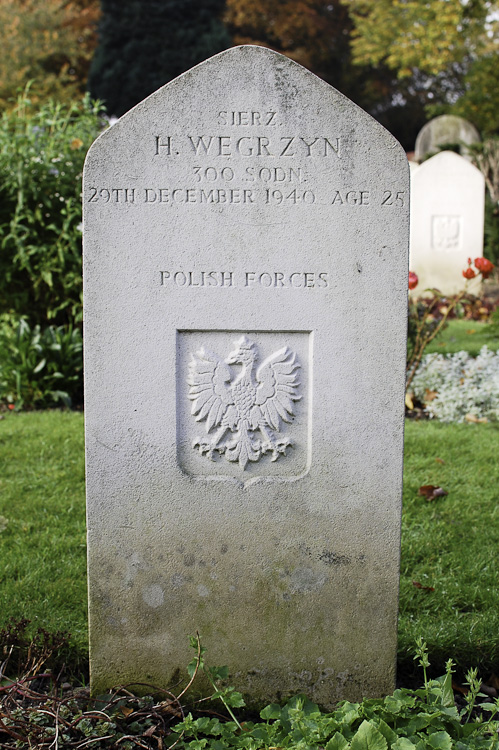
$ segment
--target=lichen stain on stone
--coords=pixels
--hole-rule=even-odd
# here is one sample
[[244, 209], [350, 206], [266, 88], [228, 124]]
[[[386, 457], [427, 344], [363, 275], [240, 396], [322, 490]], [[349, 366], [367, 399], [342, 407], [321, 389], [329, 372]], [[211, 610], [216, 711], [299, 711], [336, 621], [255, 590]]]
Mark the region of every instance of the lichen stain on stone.
[[144, 602], [150, 607], [154, 609], [161, 606], [164, 602], [164, 592], [162, 588], [157, 584], [153, 584], [143, 588], [142, 593], [142, 597]]
[[296, 85], [292, 82], [290, 74], [289, 66], [279, 60], [274, 62], [275, 87], [280, 97], [280, 105], [282, 110], [292, 109], [295, 105], [295, 102], [298, 95], [298, 90]]
[[[319, 561], [331, 566], [336, 566], [349, 565], [353, 562], [351, 556], [339, 553], [336, 551], [323, 548], [320, 552], [313, 550], [308, 546], [300, 545], [300, 551], [303, 555], [312, 559], [316, 559]], [[362, 554], [356, 558], [360, 562], [365, 562], [366, 556]]]
[[334, 551], [323, 550], [323, 552], [318, 555], [318, 559], [328, 565], [347, 565], [351, 563], [351, 559], [348, 555], [343, 555], [333, 552]]
[[289, 577], [290, 583], [289, 587], [290, 593], [304, 593], [322, 588], [327, 579], [326, 575], [322, 573], [318, 573], [310, 568], [296, 568]]
[[146, 566], [137, 553], [131, 552], [125, 555], [125, 560], [126, 569], [123, 578], [123, 584], [125, 588], [130, 588], [133, 584], [139, 572], [146, 569]]

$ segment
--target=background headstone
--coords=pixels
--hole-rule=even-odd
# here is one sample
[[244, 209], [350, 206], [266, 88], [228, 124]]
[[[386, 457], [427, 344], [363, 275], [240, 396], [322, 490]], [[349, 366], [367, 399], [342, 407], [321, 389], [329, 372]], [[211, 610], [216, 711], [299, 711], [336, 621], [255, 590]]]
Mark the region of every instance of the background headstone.
[[[465, 280], [462, 275], [469, 257], [473, 259], [483, 255], [485, 184], [482, 172], [454, 152], [442, 152], [424, 162], [417, 170], [411, 172], [411, 219], [410, 242], [410, 269], [418, 275], [419, 282], [412, 294], [418, 296], [427, 288], [437, 288], [444, 294], [455, 294], [464, 288]], [[466, 285], [470, 292], [477, 293], [480, 287], [479, 280], [473, 280]]]
[[115, 683], [138, 681], [165, 686], [180, 679], [190, 658], [187, 636], [199, 630], [212, 664], [230, 664], [232, 683], [256, 701], [276, 700], [303, 690], [326, 706], [343, 697], [380, 694], [393, 689], [396, 652], [407, 304], [408, 164], [401, 146], [379, 124], [334, 89], [292, 61], [262, 47], [238, 47], [218, 55], [176, 79], [137, 106], [100, 137], [89, 152], [84, 175], [84, 230], [87, 482], [91, 668], [92, 690], [99, 693]]
[[460, 155], [468, 159], [466, 146], [480, 142], [480, 136], [476, 128], [469, 122], [463, 118], [453, 115], [442, 115], [427, 122], [420, 131], [416, 139], [415, 150], [415, 158], [418, 162], [440, 151], [447, 146], [461, 144]]

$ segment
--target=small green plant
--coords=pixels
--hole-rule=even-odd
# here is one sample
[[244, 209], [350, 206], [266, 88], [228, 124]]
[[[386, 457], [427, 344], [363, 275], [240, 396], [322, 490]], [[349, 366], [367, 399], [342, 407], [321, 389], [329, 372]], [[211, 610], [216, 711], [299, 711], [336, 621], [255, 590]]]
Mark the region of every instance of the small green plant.
[[[332, 713], [324, 713], [304, 695], [295, 696], [283, 706], [272, 704], [260, 711], [261, 723], [246, 722], [240, 723], [230, 711], [232, 721], [221, 723], [219, 719], [202, 716], [196, 719], [190, 712], [184, 720], [172, 727], [171, 735], [166, 738], [169, 746], [189, 750], [241, 748], [256, 750], [260, 748], [289, 748], [303, 750], [450, 750], [454, 747], [458, 750], [496, 750], [499, 746], [498, 732], [499, 723], [495, 718], [499, 710], [499, 702], [477, 704], [481, 683], [475, 670], [470, 671], [467, 677], [470, 688], [467, 694], [467, 706], [461, 710], [456, 707], [452, 687], [452, 660], [447, 661], [445, 676], [431, 681], [427, 674], [429, 662], [426, 644], [420, 637], [416, 645], [416, 658], [423, 669], [424, 687], [417, 690], [399, 689], [386, 698], [368, 699], [355, 703], [343, 700]], [[198, 657], [190, 664], [190, 672], [195, 675], [195, 661], [199, 667], [205, 650], [200, 646], [199, 638], [191, 640], [191, 645], [198, 647]], [[475, 721], [470, 721], [471, 713], [477, 710], [483, 713]]]
[[236, 691], [231, 687], [219, 688], [216, 683], [228, 679], [228, 667], [207, 667], [204, 660], [204, 655], [207, 649], [201, 645], [199, 633], [197, 633], [196, 637], [190, 636], [190, 646], [197, 651], [197, 655], [189, 664], [187, 668], [190, 678], [190, 682], [181, 695], [185, 694], [194, 681], [197, 675], [200, 670], [204, 673], [215, 692], [206, 700], [213, 700], [220, 699], [232, 719], [241, 731], [242, 728], [234, 714], [231, 707], [241, 707], [245, 705], [242, 695]]
[[82, 352], [83, 346], [81, 333], [70, 324], [66, 326], [48, 326], [43, 329], [37, 324], [32, 327], [24, 317], [17, 322], [10, 316], [3, 316], [0, 326], [0, 400], [17, 410], [24, 408], [42, 408], [62, 404], [68, 408], [82, 403]]
[[[0, 738], [3, 747], [53, 747], [57, 738], [59, 746], [82, 750], [90, 745], [99, 748], [177, 748], [181, 750], [285, 750], [476, 750], [498, 750], [499, 702], [478, 703], [481, 684], [475, 669], [468, 673], [466, 705], [461, 710], [455, 705], [452, 684], [452, 661], [447, 661], [446, 674], [437, 680], [428, 679], [429, 662], [426, 644], [418, 638], [415, 657], [424, 669], [424, 686], [419, 690], [398, 689], [390, 696], [357, 702], [343, 701], [331, 712], [324, 712], [304, 695], [294, 696], [285, 705], [271, 704], [260, 710], [260, 721], [238, 720], [231, 709], [244, 707], [242, 696], [230, 687], [220, 689], [216, 683], [227, 678], [227, 667], [206, 667], [205, 652], [198, 634], [189, 640], [197, 655], [188, 666], [189, 682], [178, 695], [149, 685], [152, 694], [140, 698], [129, 691], [131, 686], [122, 686], [94, 699], [86, 690], [61, 691], [57, 677], [51, 672], [39, 673], [42, 666], [46, 669], [58, 641], [40, 630], [26, 651], [25, 620], [0, 632], [0, 645], [7, 656], [0, 668]], [[195, 701], [186, 716], [186, 702], [198, 673], [207, 677], [215, 692], [207, 698]], [[15, 649], [21, 654], [21, 678], [4, 679]], [[220, 698], [229, 715], [228, 720], [212, 708], [212, 702]], [[46, 684], [45, 690], [32, 686], [35, 679]], [[59, 640], [64, 645], [64, 634], [59, 634]], [[161, 694], [161, 700], [153, 699], [155, 694]]]

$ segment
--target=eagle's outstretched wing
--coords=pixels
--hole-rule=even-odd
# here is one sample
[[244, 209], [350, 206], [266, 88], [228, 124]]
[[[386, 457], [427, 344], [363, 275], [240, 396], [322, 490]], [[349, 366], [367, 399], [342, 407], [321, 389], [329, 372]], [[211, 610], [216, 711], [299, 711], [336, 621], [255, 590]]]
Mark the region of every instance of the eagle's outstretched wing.
[[209, 432], [212, 427], [220, 425], [228, 407], [234, 403], [228, 384], [231, 379], [230, 369], [217, 355], [203, 347], [193, 355], [189, 364], [189, 374], [187, 380], [189, 387], [188, 398], [192, 401], [191, 412], [198, 422], [206, 418], [206, 431]]
[[259, 384], [257, 388], [255, 402], [260, 408], [261, 414], [269, 426], [276, 431], [280, 431], [280, 419], [288, 423], [292, 421], [294, 414], [294, 402], [302, 399], [298, 394], [299, 381], [297, 371], [300, 366], [296, 361], [296, 356], [288, 347], [284, 347], [265, 359], [256, 372], [256, 378]]

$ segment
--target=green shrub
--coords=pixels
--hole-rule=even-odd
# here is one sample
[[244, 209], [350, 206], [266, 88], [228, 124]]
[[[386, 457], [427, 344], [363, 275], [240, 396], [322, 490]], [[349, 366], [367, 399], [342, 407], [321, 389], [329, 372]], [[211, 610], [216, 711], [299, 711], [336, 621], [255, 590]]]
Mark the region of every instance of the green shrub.
[[485, 202], [485, 215], [484, 238], [484, 256], [493, 262], [496, 266], [499, 265], [499, 205], [494, 203], [487, 192]]
[[487, 334], [488, 338], [492, 341], [499, 341], [499, 307], [497, 307], [490, 317], [490, 319], [487, 328]]
[[102, 127], [101, 106], [85, 98], [83, 102], [69, 105], [53, 102], [46, 103], [37, 111], [31, 103], [26, 90], [12, 111], [3, 113], [0, 119], [0, 313], [10, 312], [27, 318], [31, 324], [68, 324], [81, 322], [81, 176], [85, 154]]
[[32, 327], [25, 318], [21, 318], [17, 323], [5, 314], [0, 324], [0, 400], [17, 409], [26, 408], [43, 408], [63, 404], [68, 407], [81, 405], [83, 399], [82, 374], [83, 369], [82, 354], [83, 345], [81, 332], [70, 324], [66, 326], [48, 326], [43, 329], [37, 324]]

